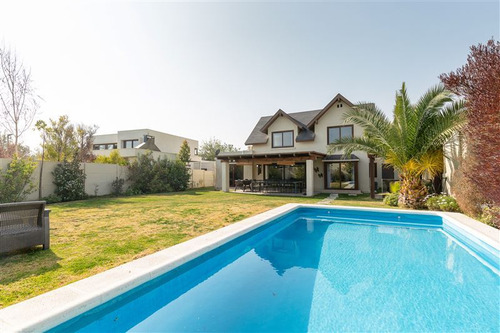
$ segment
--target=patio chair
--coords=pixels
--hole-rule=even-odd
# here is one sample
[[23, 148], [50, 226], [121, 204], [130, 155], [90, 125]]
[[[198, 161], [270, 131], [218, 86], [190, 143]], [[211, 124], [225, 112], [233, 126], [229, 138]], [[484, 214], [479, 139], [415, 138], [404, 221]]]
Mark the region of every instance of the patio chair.
[[4, 253], [31, 247], [38, 245], [42, 245], [44, 250], [50, 248], [49, 223], [49, 210], [45, 210], [45, 201], [34, 201], [32, 202], [10, 203], [0, 204], [0, 253]]
[[251, 185], [252, 181], [247, 179], [243, 180], [243, 193], [247, 187], [251, 192]]
[[243, 180], [235, 180], [235, 185], [234, 189], [235, 191], [239, 188], [238, 187], [242, 189], [243, 191]]
[[261, 192], [262, 190], [262, 185], [263, 185], [261, 181], [256, 180], [252, 180], [250, 186], [251, 191], [254, 192]]

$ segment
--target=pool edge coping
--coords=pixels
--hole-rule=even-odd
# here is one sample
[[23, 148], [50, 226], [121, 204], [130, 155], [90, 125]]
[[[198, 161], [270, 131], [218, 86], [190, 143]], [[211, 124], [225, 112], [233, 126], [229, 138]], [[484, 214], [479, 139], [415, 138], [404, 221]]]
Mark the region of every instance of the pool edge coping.
[[490, 245], [500, 251], [500, 236], [495, 240], [487, 231], [500, 235], [500, 231], [467, 217], [466, 222], [460, 220], [462, 214], [456, 215], [444, 212], [432, 212], [395, 209], [289, 203], [210, 232], [143, 257], [69, 284], [7, 307], [0, 310], [0, 332], [21, 332], [44, 331], [52, 328], [116, 297], [183, 264], [228, 242], [298, 208], [305, 207], [328, 209], [357, 210], [440, 216], [446, 223], [463, 230]]
[[0, 332], [34, 332], [45, 331], [108, 301], [191, 260], [267, 223], [300, 207], [300, 204], [289, 203], [275, 208], [183, 242], [107, 270], [4, 308], [0, 310]]

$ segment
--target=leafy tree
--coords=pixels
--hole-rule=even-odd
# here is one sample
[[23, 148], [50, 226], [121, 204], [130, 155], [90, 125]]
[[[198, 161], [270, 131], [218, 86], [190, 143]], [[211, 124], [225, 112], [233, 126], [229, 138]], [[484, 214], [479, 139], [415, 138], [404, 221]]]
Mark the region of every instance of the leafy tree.
[[221, 142], [219, 139], [211, 138], [207, 141], [203, 141], [201, 146], [199, 155], [205, 160], [214, 161], [216, 157], [216, 153], [219, 149], [219, 152], [235, 152], [239, 150], [233, 145]]
[[178, 154], [178, 159], [186, 164], [186, 163], [190, 162], [191, 156], [191, 152], [190, 147], [187, 141], [188, 140], [184, 140], [180, 148], [180, 150]]
[[458, 183], [452, 185], [460, 207], [467, 213], [475, 215], [481, 214], [483, 209], [487, 207], [497, 227], [500, 227], [500, 115], [500, 42], [492, 39], [483, 45], [472, 46], [465, 65], [453, 72], [441, 75], [440, 78], [447, 88], [456, 93], [465, 97], [468, 110], [467, 117], [467, 122], [463, 132], [465, 136], [466, 148]]
[[123, 157], [120, 154], [118, 150], [115, 149], [110, 152], [109, 156], [105, 156], [101, 155], [97, 156], [94, 161], [95, 163], [110, 164], [116, 164], [124, 166], [128, 165], [128, 160]]
[[85, 190], [85, 184], [86, 174], [80, 167], [80, 163], [76, 159], [70, 162], [65, 161], [57, 165], [52, 174], [54, 178], [53, 182], [56, 187], [55, 194], [63, 201], [70, 201], [83, 199], [87, 197]]
[[71, 161], [75, 159], [81, 162], [89, 162], [93, 161], [94, 157], [92, 153], [92, 147], [93, 137], [97, 129], [97, 125], [89, 126], [81, 124], [74, 126], [70, 121], [68, 115], [63, 115], [56, 120], [50, 119], [48, 125], [42, 121], [38, 121], [36, 126], [42, 133], [45, 137], [44, 156], [46, 160], [53, 161]]
[[0, 203], [23, 201], [26, 197], [36, 189], [36, 186], [32, 180], [32, 175], [36, 167], [36, 162], [29, 158], [25, 159], [18, 158], [15, 154], [13, 158], [9, 164], [6, 171], [4, 173], [0, 168]]
[[9, 133], [13, 135], [14, 139], [14, 150], [16, 154], [19, 153], [19, 140], [23, 133], [30, 128], [39, 107], [38, 103], [40, 98], [35, 92], [30, 70], [25, 68], [23, 64], [12, 50], [0, 46], [0, 124]]
[[60, 162], [64, 160], [72, 160], [76, 152], [76, 140], [74, 134], [74, 126], [71, 124], [67, 115], [63, 115], [56, 120], [50, 119], [49, 124], [46, 128], [45, 159], [51, 161], [56, 161]]
[[453, 94], [445, 89], [442, 85], [438, 85], [428, 90], [415, 105], [411, 103], [407, 94], [405, 83], [396, 95], [396, 102], [393, 112], [394, 119], [390, 121], [381, 110], [372, 103], [363, 103], [345, 113], [344, 118], [345, 122], [357, 124], [364, 129], [364, 136], [347, 139], [340, 139], [330, 147], [333, 151], [343, 149], [346, 156], [355, 151], [364, 151], [382, 158], [399, 172], [401, 180], [401, 186], [399, 200], [400, 204], [412, 208], [420, 208], [424, 206], [424, 200], [427, 190], [421, 179], [423, 173], [433, 176], [442, 171], [442, 146], [464, 123], [465, 109], [463, 101], [456, 100]]

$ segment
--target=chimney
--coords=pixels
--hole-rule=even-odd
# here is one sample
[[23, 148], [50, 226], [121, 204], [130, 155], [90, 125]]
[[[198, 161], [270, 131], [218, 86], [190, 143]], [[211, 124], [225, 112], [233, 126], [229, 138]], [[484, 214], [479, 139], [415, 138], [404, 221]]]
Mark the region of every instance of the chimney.
[[144, 135], [143, 142], [145, 143], [149, 141], [150, 139], [152, 144], [153, 142], [154, 144], [155, 140], [154, 136], [146, 135]]

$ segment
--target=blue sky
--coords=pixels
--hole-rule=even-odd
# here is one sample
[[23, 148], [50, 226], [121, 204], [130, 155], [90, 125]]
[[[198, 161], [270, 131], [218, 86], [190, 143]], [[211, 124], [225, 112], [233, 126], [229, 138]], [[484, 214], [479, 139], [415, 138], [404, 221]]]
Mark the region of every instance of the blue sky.
[[[322, 108], [339, 92], [354, 102], [365, 101], [374, 102], [386, 112], [391, 114], [395, 92], [404, 80], [414, 101], [429, 87], [437, 83], [439, 74], [453, 70], [465, 63], [470, 46], [500, 36], [500, 2], [434, 2], [392, 1], [388, 2], [264, 3], [236, 3], [98, 2], [90, 1], [67, 4], [60, 2], [17, 2], [3, 2], [0, 14], [0, 41], [15, 48], [18, 54], [30, 68], [39, 93], [44, 99], [38, 118], [47, 120], [66, 113], [75, 122], [98, 125], [100, 134], [135, 128], [149, 128], [201, 140], [216, 137], [240, 147], [260, 116], [273, 114], [279, 107], [288, 112]], [[34, 147], [39, 137], [31, 131], [22, 139]]]

